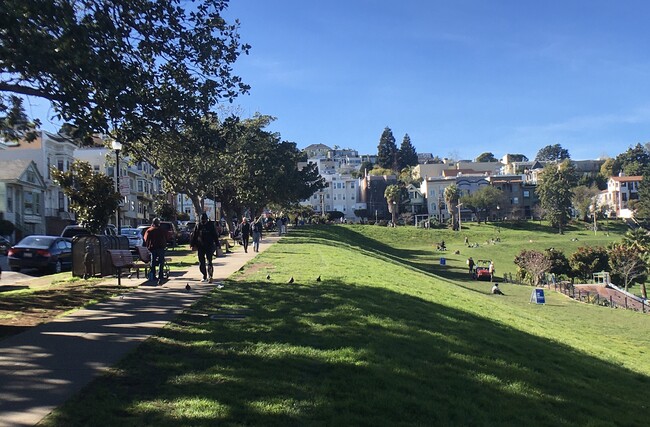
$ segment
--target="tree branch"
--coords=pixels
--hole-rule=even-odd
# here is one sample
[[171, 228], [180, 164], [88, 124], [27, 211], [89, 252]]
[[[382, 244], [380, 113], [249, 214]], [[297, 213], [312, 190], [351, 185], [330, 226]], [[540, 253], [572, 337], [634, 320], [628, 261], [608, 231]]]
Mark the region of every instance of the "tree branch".
[[62, 101], [62, 97], [49, 93], [40, 90], [32, 87], [24, 86], [16, 84], [11, 84], [4, 82], [0, 82], [0, 92], [8, 92], [25, 95], [38, 97], [46, 99], [52, 101]]

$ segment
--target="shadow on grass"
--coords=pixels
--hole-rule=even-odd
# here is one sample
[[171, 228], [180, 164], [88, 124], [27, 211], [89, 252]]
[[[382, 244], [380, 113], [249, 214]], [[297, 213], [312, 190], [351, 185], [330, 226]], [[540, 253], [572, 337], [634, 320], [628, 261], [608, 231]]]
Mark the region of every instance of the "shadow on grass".
[[[379, 288], [356, 286], [334, 281], [304, 286], [252, 281], [228, 282], [223, 290], [214, 292], [195, 306], [191, 313], [179, 316], [174, 327], [165, 329], [159, 338], [149, 340], [123, 362], [113, 374], [100, 378], [46, 421], [43, 425], [87, 425], [100, 420], [103, 425], [368, 425], [379, 426], [412, 425], [643, 425], [647, 419], [645, 398], [650, 379], [544, 338], [529, 335], [490, 320], [411, 296]], [[210, 313], [243, 313], [245, 318], [210, 320]]]

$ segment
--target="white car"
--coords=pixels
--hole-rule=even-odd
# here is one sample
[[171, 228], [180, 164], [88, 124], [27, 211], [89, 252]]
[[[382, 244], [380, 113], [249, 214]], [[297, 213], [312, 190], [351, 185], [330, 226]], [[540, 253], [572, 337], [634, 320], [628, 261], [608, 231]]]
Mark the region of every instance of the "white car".
[[138, 228], [121, 228], [121, 232], [120, 234], [127, 237], [129, 241], [129, 249], [135, 249], [136, 246], [144, 246], [143, 236]]

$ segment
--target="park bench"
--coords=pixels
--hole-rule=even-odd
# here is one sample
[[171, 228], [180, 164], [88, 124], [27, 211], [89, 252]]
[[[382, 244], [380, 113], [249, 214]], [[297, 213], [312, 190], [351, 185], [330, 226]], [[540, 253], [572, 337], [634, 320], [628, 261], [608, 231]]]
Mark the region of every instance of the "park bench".
[[[139, 270], [142, 269], [144, 270], [145, 277], [148, 277], [148, 273], [150, 269], [151, 259], [151, 253], [147, 247], [141, 246], [136, 246], [137, 258], [131, 267], [131, 272], [128, 278], [131, 278], [133, 274], [133, 270], [135, 270], [136, 276], [139, 279]], [[163, 270], [163, 274], [165, 278], [169, 278], [170, 272], [169, 263], [171, 262], [171, 258], [166, 257], [164, 261]]]
[[109, 249], [108, 252], [110, 256], [113, 267], [117, 269], [118, 286], [121, 286], [121, 273], [124, 268], [130, 269], [134, 263], [133, 256], [129, 250]]

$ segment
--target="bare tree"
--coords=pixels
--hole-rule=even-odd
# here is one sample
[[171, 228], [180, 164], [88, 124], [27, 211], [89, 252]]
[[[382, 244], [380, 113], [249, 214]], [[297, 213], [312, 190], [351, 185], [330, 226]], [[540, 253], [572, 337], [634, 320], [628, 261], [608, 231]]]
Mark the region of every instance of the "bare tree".
[[551, 260], [543, 253], [535, 250], [522, 250], [519, 255], [516, 256], [514, 261], [517, 266], [526, 273], [526, 276], [530, 279], [533, 286], [537, 286], [543, 274], [551, 270], [552, 264]]

